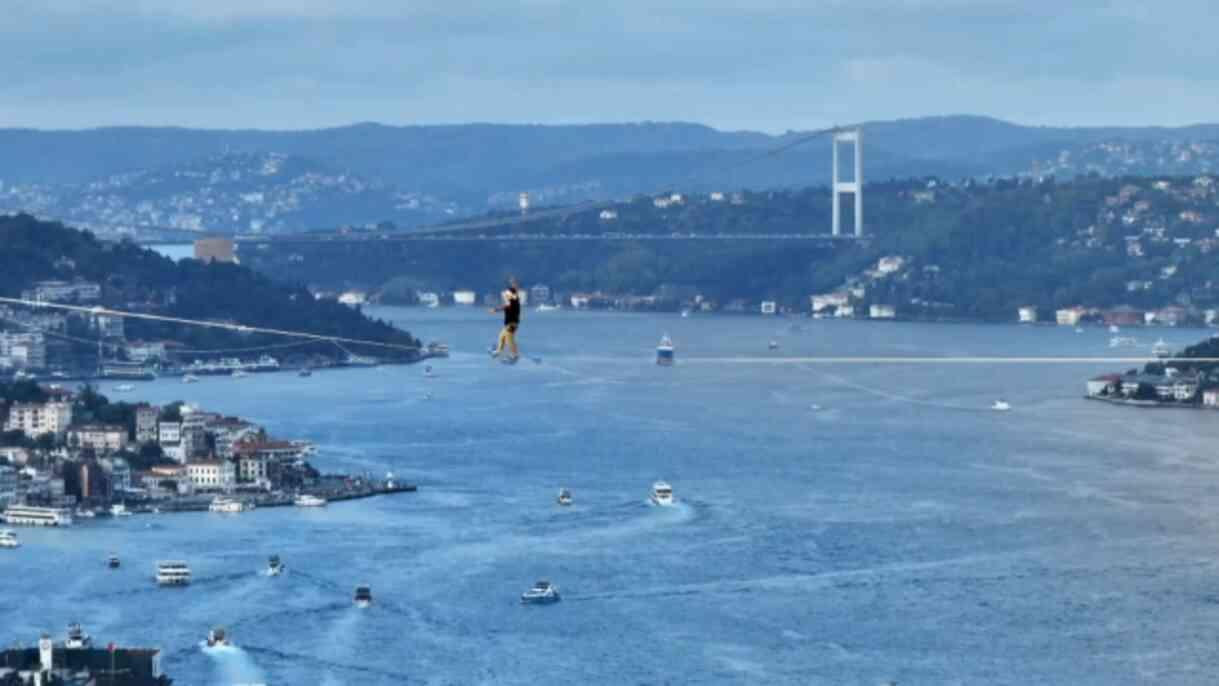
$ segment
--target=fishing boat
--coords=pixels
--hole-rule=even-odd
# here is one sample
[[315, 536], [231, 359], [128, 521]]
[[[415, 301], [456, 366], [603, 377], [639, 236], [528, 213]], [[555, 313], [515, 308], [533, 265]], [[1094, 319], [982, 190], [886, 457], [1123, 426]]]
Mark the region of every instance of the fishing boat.
[[560, 596], [558, 587], [545, 580], [540, 580], [534, 584], [535, 585], [521, 595], [521, 604], [551, 604], [560, 601]]

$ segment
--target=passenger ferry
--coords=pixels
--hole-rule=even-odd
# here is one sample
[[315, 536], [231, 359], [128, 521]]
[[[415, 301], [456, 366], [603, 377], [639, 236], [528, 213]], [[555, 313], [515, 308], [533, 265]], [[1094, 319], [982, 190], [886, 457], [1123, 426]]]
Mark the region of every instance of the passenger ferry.
[[353, 602], [356, 606], [362, 608], [366, 608], [370, 606], [372, 602], [372, 597], [370, 587], [366, 585], [356, 586]]
[[294, 500], [294, 504], [298, 507], [323, 507], [327, 505], [327, 500], [321, 497], [309, 494], [300, 494]]
[[558, 504], [564, 506], [572, 505], [573, 499], [571, 492], [566, 488], [561, 488], [558, 493], [557, 500]]
[[207, 647], [221, 647], [230, 645], [225, 630], [221, 627], [215, 627], [209, 631], [206, 641]]
[[529, 590], [522, 594], [521, 599], [521, 604], [549, 604], [557, 602], [561, 599], [558, 587], [545, 580], [540, 580]]
[[270, 576], [279, 576], [284, 570], [284, 566], [279, 556], [277, 555], [271, 555], [268, 560], [267, 575]]
[[236, 499], [223, 496], [216, 496], [211, 502], [209, 506], [209, 511], [215, 513], [242, 513], [246, 508], [245, 504], [241, 501]]
[[21, 545], [16, 533], [13, 530], [5, 529], [0, 531], [0, 548], [17, 548]]
[[157, 584], [163, 586], [184, 586], [191, 584], [191, 572], [187, 564], [182, 561], [162, 561], [157, 563], [156, 580]]
[[63, 508], [39, 507], [35, 506], [9, 505], [3, 513], [3, 519], [5, 523], [12, 525], [39, 526], [69, 526], [73, 524], [73, 518], [70, 510]]
[[666, 333], [662, 338], [657, 348], [657, 364], [661, 366], [672, 366], [674, 363], [674, 354], [675, 352], [673, 342]]
[[668, 506], [672, 505], [674, 501], [672, 487], [666, 482], [662, 481], [658, 481], [653, 484], [650, 499], [653, 504], [660, 506]]
[[68, 628], [68, 633], [64, 645], [65, 648], [70, 650], [79, 649], [86, 649], [91, 647], [92, 643], [91, 637], [84, 631], [79, 623], [71, 623]]

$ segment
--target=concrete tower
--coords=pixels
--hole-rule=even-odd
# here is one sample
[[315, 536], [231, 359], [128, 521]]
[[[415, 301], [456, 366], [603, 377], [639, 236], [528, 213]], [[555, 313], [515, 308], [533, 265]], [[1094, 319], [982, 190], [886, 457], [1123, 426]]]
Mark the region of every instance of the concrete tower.
[[[863, 185], [862, 168], [861, 129], [855, 129], [848, 131], [838, 131], [833, 134], [832, 177], [832, 235], [837, 236], [841, 235], [840, 214], [840, 194], [851, 193], [854, 197], [854, 236], [860, 238], [863, 234], [862, 189]], [[839, 181], [839, 143], [851, 143], [854, 156], [854, 172], [852, 181]]]

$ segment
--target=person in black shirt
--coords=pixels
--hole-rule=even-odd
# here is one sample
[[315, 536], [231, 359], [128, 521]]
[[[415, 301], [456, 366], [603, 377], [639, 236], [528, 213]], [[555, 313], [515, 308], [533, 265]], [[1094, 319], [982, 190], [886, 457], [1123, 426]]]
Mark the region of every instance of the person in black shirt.
[[492, 352], [492, 357], [499, 357], [503, 352], [505, 347], [509, 348], [511, 355], [508, 361], [515, 362], [519, 359], [519, 351], [516, 339], [516, 333], [519, 327], [521, 312], [521, 303], [518, 283], [515, 278], [510, 278], [507, 287], [501, 294], [502, 305], [491, 309], [491, 313], [504, 312], [504, 326], [499, 335], [497, 346]]

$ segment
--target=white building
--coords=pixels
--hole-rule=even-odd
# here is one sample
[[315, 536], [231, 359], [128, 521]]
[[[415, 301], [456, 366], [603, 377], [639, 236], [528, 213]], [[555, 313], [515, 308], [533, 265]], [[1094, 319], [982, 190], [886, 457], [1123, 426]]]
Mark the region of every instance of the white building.
[[50, 302], [91, 302], [100, 299], [100, 287], [97, 283], [82, 281], [69, 282], [52, 280], [36, 282], [32, 288], [22, 292], [22, 299]]
[[761, 314], [766, 315], [774, 315], [777, 311], [777, 305], [775, 301], [762, 301], [760, 307]]
[[156, 442], [158, 439], [158, 424], [160, 408], [155, 406], [141, 406], [136, 408], [136, 441], [140, 443]]
[[869, 317], [872, 319], [893, 319], [896, 315], [895, 307], [891, 305], [877, 304], [872, 304], [869, 308]]
[[471, 290], [466, 290], [461, 290], [453, 291], [453, 297], [455, 304], [471, 306], [476, 304], [477, 300], [477, 294]]
[[127, 446], [127, 432], [125, 427], [114, 425], [88, 424], [74, 427], [69, 431], [68, 438], [70, 445], [74, 445], [82, 449], [91, 449], [99, 453], [109, 453], [121, 451]]
[[12, 333], [0, 332], [0, 367], [8, 367], [30, 369], [43, 369], [46, 365], [46, 345], [44, 335], [40, 333]]
[[725, 201], [725, 196], [723, 192], [718, 191], [714, 191], [709, 194], [710, 201], [715, 202], [721, 202]]
[[831, 309], [843, 306], [849, 304], [849, 293], [841, 292], [827, 294], [815, 295], [810, 296], [811, 306], [814, 313], [822, 312], [824, 310]]
[[1021, 323], [1037, 323], [1038, 317], [1037, 308], [1032, 306], [1025, 306], [1018, 308], [1018, 321]]
[[166, 350], [164, 342], [134, 342], [127, 345], [126, 350], [128, 359], [134, 362], [145, 363], [151, 361], [159, 361], [165, 359], [166, 355]]
[[171, 443], [178, 443], [181, 439], [181, 430], [182, 426], [180, 422], [160, 421], [158, 425], [158, 436], [157, 441], [162, 444]]
[[367, 302], [367, 295], [365, 292], [356, 290], [350, 290], [341, 294], [338, 298], [339, 303], [351, 306], [356, 306], [364, 304]]
[[1077, 326], [1081, 320], [1085, 312], [1084, 308], [1078, 307], [1060, 309], [1056, 311], [1056, 323], [1061, 326]]
[[236, 483], [236, 470], [232, 461], [226, 460], [200, 460], [186, 463], [187, 477], [195, 490], [227, 491], [232, 489]]
[[48, 433], [60, 435], [72, 424], [72, 404], [64, 402], [49, 402], [44, 404], [28, 403], [17, 403], [12, 406], [5, 427], [5, 431], [19, 431], [32, 438]]

